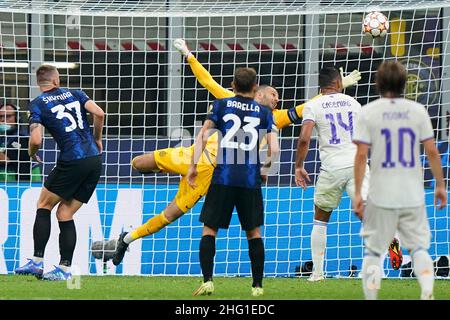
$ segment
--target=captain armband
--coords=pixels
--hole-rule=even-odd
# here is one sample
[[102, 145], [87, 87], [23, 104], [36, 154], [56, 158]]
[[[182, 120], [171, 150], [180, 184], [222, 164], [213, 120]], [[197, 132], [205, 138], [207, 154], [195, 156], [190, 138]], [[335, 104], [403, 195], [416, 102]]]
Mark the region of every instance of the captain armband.
[[292, 107], [294, 108], [290, 108], [287, 113], [290, 120], [293, 124], [297, 124], [301, 123], [301, 117], [299, 116], [298, 115], [296, 111], [296, 107]]

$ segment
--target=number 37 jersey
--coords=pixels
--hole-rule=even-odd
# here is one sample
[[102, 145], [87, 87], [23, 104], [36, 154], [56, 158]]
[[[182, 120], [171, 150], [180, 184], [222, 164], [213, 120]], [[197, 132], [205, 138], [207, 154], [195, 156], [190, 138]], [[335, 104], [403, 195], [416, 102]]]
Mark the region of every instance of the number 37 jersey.
[[309, 121], [313, 121], [318, 134], [320, 157], [322, 170], [329, 171], [352, 167], [354, 166], [354, 159], [356, 151], [356, 147], [352, 142], [355, 120], [361, 111], [361, 105], [353, 98], [345, 94], [338, 93], [332, 94], [324, 95], [305, 104], [303, 112], [303, 123]]
[[55, 140], [60, 150], [59, 160], [64, 161], [69, 161], [86, 158], [100, 154], [91, 131], [87, 118], [85, 104], [90, 99], [82, 90], [71, 90], [64, 88], [55, 88], [51, 90], [44, 92], [32, 101], [29, 106], [29, 123], [40, 123], [47, 129]]
[[261, 139], [274, 128], [272, 112], [266, 107], [260, 105], [252, 99], [239, 96], [230, 98], [215, 100], [208, 118], [215, 123], [215, 127], [219, 132], [219, 143], [218, 154], [216, 158], [217, 165], [213, 174], [212, 183], [247, 188], [259, 188], [261, 184], [259, 146]]

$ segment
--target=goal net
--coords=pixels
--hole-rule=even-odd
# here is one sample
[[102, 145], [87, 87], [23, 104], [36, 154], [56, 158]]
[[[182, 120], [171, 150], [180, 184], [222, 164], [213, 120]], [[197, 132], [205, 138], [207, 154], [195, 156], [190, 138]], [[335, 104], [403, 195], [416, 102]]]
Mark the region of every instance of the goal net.
[[[184, 38], [195, 56], [217, 83], [229, 90], [234, 68], [241, 66], [252, 66], [258, 71], [260, 84], [274, 85], [280, 95], [279, 109], [289, 109], [318, 94], [318, 71], [323, 65], [331, 64], [343, 68], [346, 73], [358, 69], [362, 74], [361, 82], [345, 91], [363, 105], [378, 97], [374, 84], [374, 72], [384, 59], [399, 59], [408, 70], [407, 97], [425, 105], [431, 117], [446, 177], [448, 173], [448, 131], [450, 111], [450, 1], [395, 0], [391, 1], [352, 0], [226, 1], [175, 0], [159, 1], [102, 1], [98, 0], [50, 1], [22, 1], [2, 0], [0, 4], [0, 92], [3, 102], [19, 106], [19, 130], [7, 126], [0, 113], [0, 155], [10, 155], [11, 159], [0, 158], [0, 273], [10, 273], [34, 254], [32, 234], [37, 199], [44, 180], [55, 164], [58, 152], [53, 140], [47, 133], [40, 153], [44, 165], [32, 162], [19, 151], [27, 146], [11, 143], [12, 139], [27, 135], [27, 105], [39, 93], [35, 77], [36, 68], [44, 62], [57, 64], [63, 86], [82, 89], [106, 111], [102, 178], [92, 198], [75, 216], [78, 239], [73, 263], [84, 274], [201, 275], [198, 252], [202, 226], [198, 220], [203, 200], [177, 221], [155, 234], [133, 243], [119, 268], [94, 258], [90, 249], [92, 242], [117, 238], [122, 230], [129, 231], [162, 211], [175, 197], [181, 176], [158, 173], [142, 175], [131, 169], [130, 162], [134, 156], [164, 148], [191, 145], [214, 98], [197, 80], [190, 66], [173, 46], [175, 38]], [[293, 124], [281, 130], [280, 139], [282, 150], [277, 170], [264, 186], [265, 220], [263, 235], [266, 251], [265, 275], [284, 277], [306, 275], [305, 267], [311, 259], [310, 236], [313, 224], [313, 197], [315, 181], [320, 168], [317, 141], [314, 137], [305, 165], [314, 181], [305, 192], [295, 186], [293, 161], [301, 124]], [[328, 224], [325, 268], [327, 276], [344, 277], [357, 274], [362, 265], [363, 245], [359, 233], [361, 224], [352, 212], [349, 197], [345, 195], [338, 209], [334, 211]], [[218, 231], [215, 275], [247, 276], [251, 273], [246, 240], [235, 214], [229, 229]], [[432, 235], [431, 254], [434, 260], [450, 254], [450, 222], [447, 209], [438, 211], [433, 206], [433, 182], [428, 163], [423, 157], [426, 204]], [[362, 34], [363, 16], [372, 11], [380, 11], [388, 17], [391, 29], [386, 37], [373, 39]], [[46, 250], [46, 268], [59, 261], [58, 239], [59, 229], [54, 214], [51, 237]], [[384, 263], [386, 276], [399, 277], [402, 272], [393, 270], [386, 259]]]

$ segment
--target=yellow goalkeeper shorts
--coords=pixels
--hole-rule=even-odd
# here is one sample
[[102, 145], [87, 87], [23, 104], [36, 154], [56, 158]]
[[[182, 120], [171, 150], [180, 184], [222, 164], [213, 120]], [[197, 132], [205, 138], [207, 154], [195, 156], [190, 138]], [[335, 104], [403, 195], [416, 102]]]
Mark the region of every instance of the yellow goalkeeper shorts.
[[170, 148], [158, 150], [154, 150], [154, 158], [158, 169], [165, 173], [171, 173], [183, 175], [186, 175], [190, 165], [192, 153], [193, 152], [192, 147], [187, 148], [185, 147], [179, 147], [175, 148]]
[[174, 173], [182, 175], [178, 190], [175, 199], [177, 206], [184, 212], [186, 212], [194, 206], [208, 191], [211, 181], [214, 169], [213, 163], [215, 163], [215, 155], [211, 154], [207, 149], [203, 153], [197, 166], [198, 174], [196, 180], [197, 187], [194, 189], [190, 187], [185, 176], [188, 171], [192, 157], [193, 151], [193, 146], [189, 147], [169, 148], [155, 151], [154, 154], [156, 164], [161, 171], [167, 173]]

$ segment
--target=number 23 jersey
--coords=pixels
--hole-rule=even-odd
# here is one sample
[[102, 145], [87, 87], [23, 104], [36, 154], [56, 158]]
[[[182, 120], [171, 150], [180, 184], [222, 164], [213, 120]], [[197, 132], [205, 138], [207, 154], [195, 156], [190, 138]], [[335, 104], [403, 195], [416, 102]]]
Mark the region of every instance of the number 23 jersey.
[[217, 164], [213, 174], [212, 183], [247, 188], [259, 188], [261, 184], [259, 149], [259, 144], [262, 138], [273, 129], [276, 130], [274, 125], [272, 113], [268, 108], [260, 105], [252, 99], [240, 96], [230, 98], [215, 100], [210, 113], [208, 119], [214, 122], [216, 128], [220, 133], [218, 153], [216, 160]]
[[44, 92], [32, 101], [29, 106], [29, 123], [40, 123], [47, 129], [55, 140], [60, 150], [59, 161], [69, 161], [86, 158], [99, 155], [99, 150], [94, 140], [87, 118], [85, 104], [90, 99], [82, 90], [71, 90], [64, 88], [54, 88], [54, 89]]
[[321, 169], [325, 171], [333, 171], [354, 166], [354, 159], [356, 151], [356, 146], [352, 142], [355, 121], [361, 110], [361, 105], [353, 98], [345, 94], [337, 93], [333, 94], [324, 95], [305, 104], [303, 112], [303, 123], [309, 121], [313, 121], [318, 134]]

